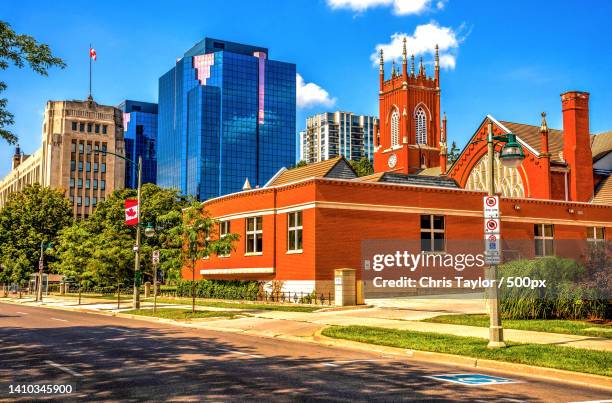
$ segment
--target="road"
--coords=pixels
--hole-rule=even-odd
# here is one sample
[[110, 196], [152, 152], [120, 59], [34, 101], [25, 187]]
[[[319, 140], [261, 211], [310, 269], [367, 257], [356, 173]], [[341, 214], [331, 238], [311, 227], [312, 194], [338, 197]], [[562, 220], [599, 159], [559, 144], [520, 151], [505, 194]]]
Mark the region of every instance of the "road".
[[[276, 401], [319, 400], [336, 401], [413, 400], [510, 402], [525, 401], [590, 401], [610, 398], [611, 392], [563, 383], [525, 378], [519, 375], [508, 376], [488, 371], [471, 371], [464, 368], [412, 361], [408, 357], [404, 358], [318, 345], [313, 343], [265, 338], [242, 334], [201, 330], [100, 315], [0, 303], [0, 401], [32, 400], [32, 396], [8, 395], [9, 385], [38, 383], [74, 385], [75, 391], [61, 399], [119, 401], [164, 400], [211, 401]], [[474, 372], [509, 377], [517, 383], [488, 386], [467, 386], [439, 381], [427, 377], [439, 374]]]

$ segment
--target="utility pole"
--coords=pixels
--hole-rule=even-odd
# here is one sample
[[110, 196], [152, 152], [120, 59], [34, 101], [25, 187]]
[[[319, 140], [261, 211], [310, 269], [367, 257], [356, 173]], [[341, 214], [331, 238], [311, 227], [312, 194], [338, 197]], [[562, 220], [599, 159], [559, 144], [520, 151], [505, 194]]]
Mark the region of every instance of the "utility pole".
[[36, 300], [38, 302], [42, 302], [43, 297], [42, 292], [43, 270], [44, 266], [44, 241], [41, 241], [40, 248], [39, 268], [38, 279], [37, 295]]
[[140, 269], [140, 257], [141, 235], [141, 219], [140, 221], [141, 213], [141, 188], [142, 160], [142, 156], [138, 156], [138, 178], [137, 199], [138, 203], [137, 216], [136, 243], [134, 248], [135, 254], [135, 271], [134, 276], [133, 299], [133, 309], [140, 309], [139, 289], [141, 276]]

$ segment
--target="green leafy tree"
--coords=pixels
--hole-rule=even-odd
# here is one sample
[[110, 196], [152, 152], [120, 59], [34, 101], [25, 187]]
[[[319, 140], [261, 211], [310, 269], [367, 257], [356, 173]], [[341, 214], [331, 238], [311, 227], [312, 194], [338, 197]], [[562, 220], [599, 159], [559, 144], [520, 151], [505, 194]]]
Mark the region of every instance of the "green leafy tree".
[[10, 273], [4, 273], [3, 277], [9, 277], [11, 281], [23, 285], [26, 281], [30, 274], [37, 270], [41, 242], [56, 244], [58, 233], [72, 222], [72, 211], [70, 203], [61, 192], [36, 184], [25, 187], [22, 191], [13, 193], [9, 196], [6, 204], [0, 212], [0, 265]]
[[216, 221], [210, 217], [204, 208], [203, 204], [199, 202], [194, 202], [184, 211], [183, 222], [179, 229], [185, 243], [181, 249], [181, 255], [185, 265], [191, 272], [192, 281], [191, 282], [192, 312], [195, 312], [195, 268], [197, 260], [207, 257], [213, 254], [217, 255], [230, 253], [234, 249], [232, 244], [240, 238], [237, 234], [227, 234], [220, 238], [215, 230], [216, 226]]
[[349, 160], [350, 164], [356, 172], [359, 177], [364, 176], [370, 175], [374, 173], [374, 168], [372, 162], [368, 158], [364, 157], [359, 160], [360, 161]]
[[69, 278], [77, 282], [79, 286], [79, 305], [81, 302], [81, 291], [82, 287], [86, 288], [92, 284], [94, 273], [92, 270], [92, 254], [95, 248], [92, 240], [93, 236], [88, 227], [87, 223], [83, 221], [76, 221], [73, 225], [65, 228], [61, 230], [57, 239], [57, 244], [54, 255], [57, 260], [50, 265], [52, 270]]
[[457, 145], [455, 141], [451, 142], [451, 147], [447, 155], [447, 159], [449, 166], [455, 163], [456, 162], [460, 155], [460, 150]]
[[291, 169], [303, 167], [308, 165], [308, 163], [304, 160], [300, 160], [299, 162], [289, 169]]
[[[50, 48], [45, 44], [38, 43], [33, 37], [26, 35], [16, 33], [7, 22], [0, 21], [0, 70], [6, 70], [10, 64], [22, 69], [26, 64], [33, 70], [40, 75], [47, 76], [49, 68], [56, 66], [62, 68], [66, 66], [63, 59], [53, 56]], [[0, 98], [0, 138], [4, 138], [9, 144], [13, 144], [17, 142], [17, 136], [6, 128], [14, 123], [14, 115], [6, 109], [8, 102], [6, 98]], [[4, 91], [7, 87], [6, 82], [0, 81], [0, 92]]]

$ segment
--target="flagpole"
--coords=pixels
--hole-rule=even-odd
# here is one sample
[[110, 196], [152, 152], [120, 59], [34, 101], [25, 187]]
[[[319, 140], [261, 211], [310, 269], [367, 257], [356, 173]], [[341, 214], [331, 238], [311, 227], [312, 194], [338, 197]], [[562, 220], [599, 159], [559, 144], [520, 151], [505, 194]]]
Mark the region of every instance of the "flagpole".
[[89, 51], [89, 94], [89, 98], [92, 99], [92, 61], [91, 52], [92, 46], [90, 42]]

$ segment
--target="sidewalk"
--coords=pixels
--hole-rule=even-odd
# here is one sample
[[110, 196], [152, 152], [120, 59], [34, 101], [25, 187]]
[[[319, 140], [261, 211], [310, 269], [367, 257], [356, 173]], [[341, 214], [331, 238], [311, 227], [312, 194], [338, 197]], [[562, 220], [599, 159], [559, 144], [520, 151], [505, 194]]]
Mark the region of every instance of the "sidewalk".
[[[278, 311], [248, 311], [248, 317], [233, 319], [203, 320], [193, 320], [188, 322], [190, 327], [221, 331], [240, 332], [271, 337], [311, 338], [320, 330], [330, 325], [347, 326], [356, 325], [447, 334], [488, 339], [489, 328], [458, 325], [421, 322], [419, 320], [453, 311], [425, 311], [421, 307], [417, 310], [377, 307], [360, 309], [316, 312], [311, 313]], [[504, 329], [504, 336], [507, 341], [524, 343], [547, 344], [604, 351], [612, 351], [612, 340], [594, 337], [509, 329]], [[131, 309], [128, 302], [121, 302], [126, 308], [116, 310], [116, 302], [95, 302], [78, 305], [76, 298], [46, 297], [43, 306], [65, 309], [112, 313], [119, 313]], [[41, 305], [30, 299], [3, 298], [2, 301], [32, 305]], [[245, 311], [240, 309], [197, 306], [197, 310], [218, 311]], [[158, 308], [192, 308], [187, 305], [157, 304]], [[146, 308], [153, 307], [151, 302], [142, 302], [141, 307]]]

